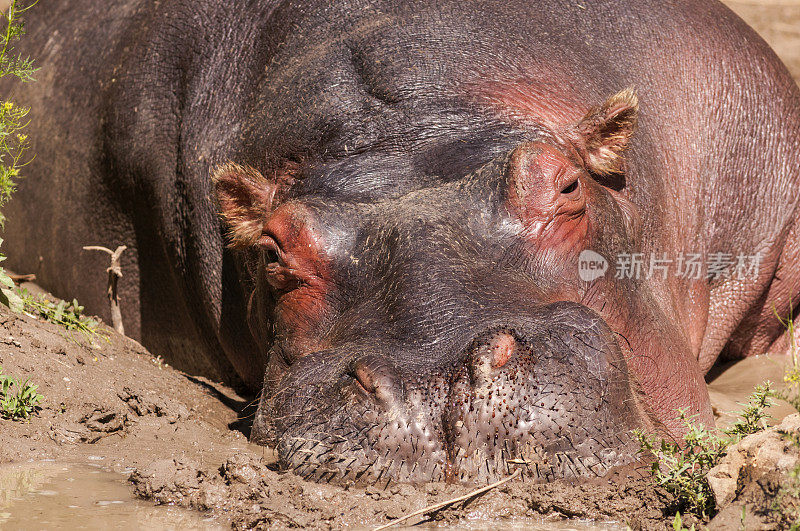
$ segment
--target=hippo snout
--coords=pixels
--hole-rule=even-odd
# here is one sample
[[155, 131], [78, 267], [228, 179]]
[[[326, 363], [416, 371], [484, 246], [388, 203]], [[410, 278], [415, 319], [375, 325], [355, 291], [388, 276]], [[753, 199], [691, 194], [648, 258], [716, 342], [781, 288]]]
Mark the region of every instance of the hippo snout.
[[316, 372], [290, 375], [283, 390], [262, 405], [270, 409], [281, 464], [309, 479], [328, 481], [405, 481], [412, 482], [453, 480], [479, 483], [494, 480], [522, 467], [525, 475], [535, 480], [550, 481], [563, 477], [602, 476], [612, 467], [634, 461], [637, 447], [630, 437], [630, 431], [648, 422], [634, 395], [624, 359], [614, 335], [596, 313], [577, 303], [553, 303], [523, 318], [515, 317], [485, 325], [449, 364], [426, 370], [396, 365], [390, 356], [374, 352], [354, 356], [348, 363], [341, 363], [341, 351], [303, 361], [317, 366]]
[[532, 478], [549, 481], [563, 477], [604, 475], [610, 467], [630, 462], [636, 451], [628, 433], [643, 421], [637, 413], [624, 360], [611, 331], [594, 312], [577, 304], [561, 303], [546, 308], [549, 319], [532, 323], [527, 327], [506, 327], [486, 333], [474, 342], [463, 366], [452, 379], [449, 404], [445, 422], [451, 443], [448, 447], [450, 459], [459, 479], [473, 478], [483, 481], [513, 471], [509, 464], [523, 465]]

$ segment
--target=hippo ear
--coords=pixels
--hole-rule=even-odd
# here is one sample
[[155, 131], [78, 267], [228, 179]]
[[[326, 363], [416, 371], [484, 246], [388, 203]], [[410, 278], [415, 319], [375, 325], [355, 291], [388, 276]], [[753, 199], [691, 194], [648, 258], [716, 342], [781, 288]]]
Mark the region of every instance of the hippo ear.
[[267, 216], [272, 209], [277, 189], [277, 183], [262, 176], [260, 172], [249, 166], [242, 166], [232, 163], [228, 163], [220, 166], [213, 172], [212, 179], [221, 208], [221, 213], [229, 225], [232, 242], [231, 247], [243, 248], [255, 244], [261, 236]]
[[638, 97], [633, 89], [628, 88], [612, 96], [602, 105], [592, 108], [580, 122], [577, 127], [578, 139], [584, 149], [586, 162], [588, 169], [597, 174], [605, 176], [622, 172], [624, 165], [624, 160], [622, 154], [635, 130], [638, 116]]

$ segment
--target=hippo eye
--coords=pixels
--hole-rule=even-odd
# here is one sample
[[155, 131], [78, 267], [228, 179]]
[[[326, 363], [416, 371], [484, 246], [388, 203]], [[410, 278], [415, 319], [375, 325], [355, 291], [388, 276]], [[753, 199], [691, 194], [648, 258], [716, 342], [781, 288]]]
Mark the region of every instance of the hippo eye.
[[266, 263], [270, 264], [273, 263], [280, 263], [280, 259], [278, 254], [276, 250], [274, 249], [267, 249], [266, 252]]
[[272, 238], [266, 235], [262, 235], [257, 244], [264, 253], [264, 256], [266, 264], [281, 264], [281, 260], [278, 246], [276, 241]]
[[572, 182], [563, 188], [561, 191], [562, 194], [569, 194], [577, 190], [578, 186], [578, 181], [577, 179]]
[[260, 239], [258, 244], [264, 252], [265, 272], [267, 282], [277, 291], [285, 293], [297, 288], [301, 283], [296, 271], [287, 265], [281, 257], [281, 253], [278, 245], [274, 239], [265, 235]]

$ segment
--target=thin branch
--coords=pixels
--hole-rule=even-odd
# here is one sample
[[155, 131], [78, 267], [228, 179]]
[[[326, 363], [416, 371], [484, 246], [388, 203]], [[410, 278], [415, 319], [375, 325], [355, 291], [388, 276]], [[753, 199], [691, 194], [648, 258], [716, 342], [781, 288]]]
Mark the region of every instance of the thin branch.
[[471, 498], [498, 487], [514, 479], [521, 474], [523, 468], [518, 468], [513, 474], [490, 485], [474, 490], [469, 493], [450, 500], [438, 503], [396, 519], [386, 524], [374, 528], [373, 531], [379, 531], [388, 528], [412, 518], [421, 515], [437, 511], [441, 509], [456, 503], [467, 500]]
[[112, 325], [119, 334], [125, 335], [119, 302], [117, 288], [118, 281], [123, 275], [121, 270], [120, 257], [123, 252], [127, 249], [127, 246], [123, 245], [118, 247], [113, 251], [103, 246], [84, 246], [83, 249], [89, 251], [97, 251], [104, 252], [110, 255], [111, 261], [110, 265], [107, 269], [108, 276], [107, 293], [110, 305], [112, 321]]

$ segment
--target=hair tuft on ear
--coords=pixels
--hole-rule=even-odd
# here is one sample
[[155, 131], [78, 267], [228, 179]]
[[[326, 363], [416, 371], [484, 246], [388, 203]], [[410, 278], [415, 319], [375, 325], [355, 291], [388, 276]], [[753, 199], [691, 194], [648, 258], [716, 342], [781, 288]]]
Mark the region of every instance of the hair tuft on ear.
[[623, 152], [628, 146], [637, 124], [639, 105], [637, 96], [633, 88], [627, 88], [612, 96], [601, 105], [591, 108], [578, 125], [577, 131], [585, 156], [587, 167], [593, 172], [604, 176], [623, 172], [624, 167]]
[[231, 238], [231, 247], [242, 248], [254, 245], [260, 237], [268, 214], [272, 208], [277, 188], [275, 181], [267, 179], [259, 172], [251, 167], [228, 162], [217, 167], [212, 174], [212, 180], [220, 206], [220, 212], [228, 225]]

